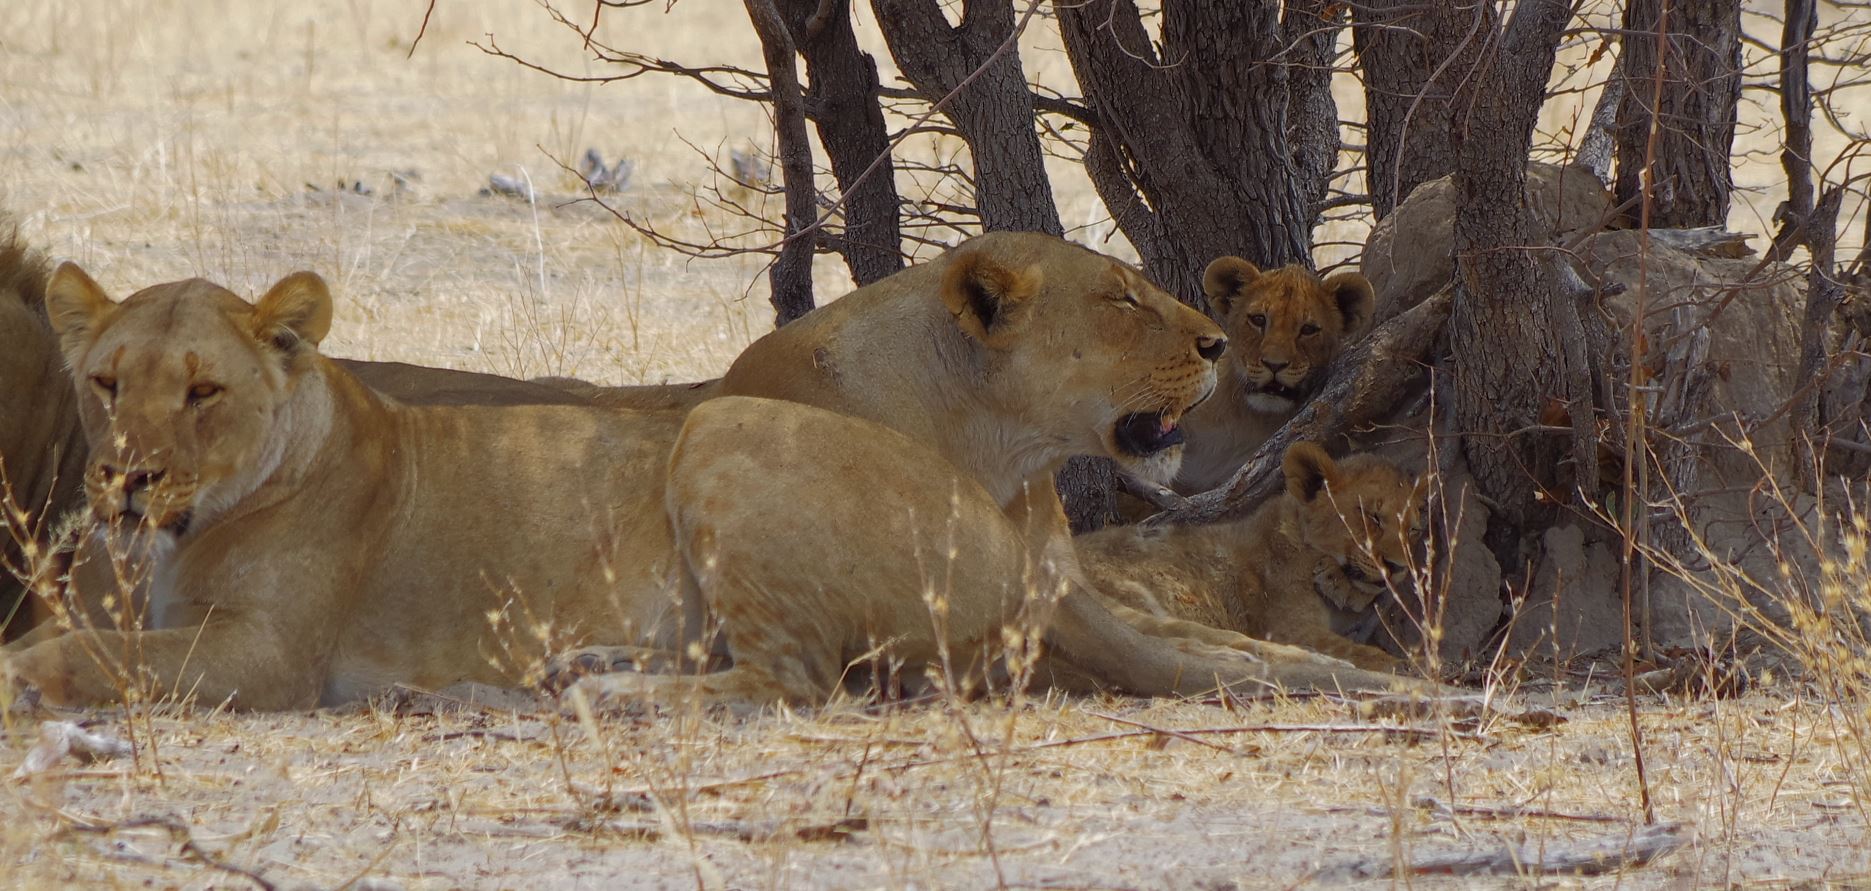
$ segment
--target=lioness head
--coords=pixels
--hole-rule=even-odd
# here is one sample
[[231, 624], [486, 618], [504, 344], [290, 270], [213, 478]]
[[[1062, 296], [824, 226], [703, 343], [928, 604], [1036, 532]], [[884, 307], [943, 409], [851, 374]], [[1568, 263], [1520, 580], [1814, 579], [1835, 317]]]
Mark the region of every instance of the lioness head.
[[[1386, 460], [1372, 455], [1353, 455], [1337, 463], [1316, 443], [1301, 441], [1290, 446], [1282, 459], [1287, 495], [1296, 508], [1289, 516], [1301, 543], [1335, 563], [1362, 601], [1334, 604], [1358, 612], [1390, 587], [1406, 585], [1414, 562], [1413, 556], [1424, 492], [1419, 480]], [[1321, 592], [1343, 587], [1320, 584]]]
[[1225, 347], [1223, 332], [1205, 316], [1175, 299], [1124, 263], [1062, 240], [1026, 233], [992, 233], [972, 240], [949, 255], [941, 286], [941, 298], [963, 334], [985, 346], [984, 397], [1023, 414], [1023, 424], [1069, 437], [1062, 445], [1075, 453], [1108, 455], [1139, 476], [1161, 481], [1173, 476], [1181, 457], [1181, 417], [1215, 389], [1215, 364]]
[[315, 359], [315, 345], [328, 331], [332, 317], [331, 298], [322, 279], [311, 273], [296, 273], [278, 282], [257, 304], [250, 304], [220, 286], [198, 279], [152, 286], [116, 303], [79, 267], [67, 261], [56, 270], [46, 292], [49, 315], [72, 373], [91, 454], [84, 482], [94, 516], [105, 524], [181, 537], [252, 492], [279, 464], [287, 447], [278, 417], [293, 389]]
[[1232, 346], [1231, 364], [1247, 394], [1246, 400], [1250, 408], [1265, 412], [1291, 412], [1317, 386], [1319, 373], [1345, 346], [1368, 330], [1374, 313], [1375, 293], [1365, 276], [1350, 271], [1322, 279], [1297, 263], [1265, 273], [1246, 260], [1231, 256], [1216, 259], [1205, 269], [1203, 290], [1222, 321]]

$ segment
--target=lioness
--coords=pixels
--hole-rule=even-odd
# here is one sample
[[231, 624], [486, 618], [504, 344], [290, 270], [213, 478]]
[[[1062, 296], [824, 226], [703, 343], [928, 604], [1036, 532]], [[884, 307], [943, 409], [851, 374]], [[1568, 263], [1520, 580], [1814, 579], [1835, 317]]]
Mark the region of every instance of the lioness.
[[1378, 648], [1352, 642], [1334, 633], [1334, 624], [1357, 617], [1392, 585], [1407, 585], [1422, 492], [1417, 480], [1390, 462], [1363, 454], [1336, 463], [1314, 442], [1298, 442], [1283, 455], [1286, 490], [1241, 521], [1203, 526], [1115, 527], [1078, 537], [1079, 558], [1091, 582], [1105, 595], [1150, 614], [1180, 618], [1321, 652], [1372, 670], [1392, 671], [1397, 660]]
[[1413, 684], [1290, 648], [1107, 604], [1082, 582], [1052, 475], [1071, 454], [1107, 455], [1142, 476], [1171, 474], [1181, 418], [1210, 392], [1223, 340], [1217, 327], [1120, 263], [1059, 239], [1032, 234], [994, 233], [826, 306], [751, 345], [724, 376], [720, 396], [693, 409], [671, 457], [667, 504], [679, 546], [686, 589], [702, 598], [734, 666], [726, 671], [679, 677], [624, 672], [583, 679], [577, 688], [598, 699], [656, 699], [692, 694], [723, 702], [821, 701], [855, 656], [877, 652], [915, 667], [949, 654], [957, 671], [978, 675], [1013, 618], [1058, 597], [1056, 613], [1035, 625], [1067, 672], [1141, 694], [1193, 693], [1227, 685], [1393, 690]]
[[1329, 362], [1369, 329], [1375, 306], [1374, 292], [1364, 276], [1350, 271], [1322, 279], [1298, 263], [1267, 272], [1238, 257], [1221, 257], [1210, 263], [1204, 273], [1204, 291], [1226, 329], [1231, 349], [1222, 357], [1216, 396], [1191, 412], [1183, 428], [1188, 439], [1172, 489], [1184, 494], [1196, 494], [1225, 484], [1258, 447], [1304, 406]]
[[124, 534], [155, 562], [148, 591], [151, 631], [75, 631], [5, 655], [4, 671], [54, 702], [80, 704], [115, 699], [120, 678], [114, 660], [131, 657], [151, 674], [159, 694], [176, 693], [253, 708], [287, 708], [347, 700], [399, 681], [422, 685], [510, 680], [488, 662], [496, 646], [487, 614], [510, 607], [522, 635], [551, 626], [574, 642], [623, 643], [654, 629], [673, 609], [657, 559], [669, 553], [658, 469], [680, 423], [680, 413], [632, 413], [578, 406], [410, 407], [380, 396], [315, 350], [331, 322], [331, 297], [319, 277], [303, 272], [282, 279], [254, 305], [202, 279], [155, 286], [115, 304], [78, 266], [66, 263], [53, 274], [45, 301], [73, 376], [91, 452], [82, 480], [95, 520]]

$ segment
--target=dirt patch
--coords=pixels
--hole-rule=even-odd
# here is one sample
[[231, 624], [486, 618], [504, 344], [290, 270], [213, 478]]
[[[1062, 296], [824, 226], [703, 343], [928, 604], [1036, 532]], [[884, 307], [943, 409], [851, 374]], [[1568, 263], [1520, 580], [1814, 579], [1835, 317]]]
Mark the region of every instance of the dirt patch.
[[[1390, 867], [1440, 853], [1486, 851], [1510, 844], [1562, 846], [1635, 831], [1642, 819], [1621, 704], [1591, 697], [1556, 710], [1565, 723], [1537, 729], [1502, 721], [1471, 730], [1428, 724], [1384, 727], [1355, 719], [1342, 704], [1291, 701], [1230, 710], [1200, 704], [1107, 699], [1009, 705], [927, 706], [881, 715], [838, 706], [819, 714], [730, 718], [688, 714], [580, 725], [531, 708], [395, 706], [282, 715], [171, 713], [129, 726], [104, 715], [89, 729], [138, 739], [137, 757], [59, 769], [0, 790], [0, 857], [18, 887], [124, 884], [253, 886], [226, 866], [254, 872], [280, 887], [332, 887], [363, 877], [378, 887], [574, 888], [596, 884], [641, 887], [1251, 887], [1388, 883]], [[1646, 703], [1643, 720], [1658, 819], [1684, 823], [1694, 839], [1684, 848], [1623, 877], [1643, 887], [1871, 875], [1861, 803], [1842, 784], [1849, 771], [1821, 707], [1760, 695], [1732, 702]], [[0, 752], [0, 770], [22, 760], [28, 732]], [[184, 828], [111, 827], [159, 815]], [[217, 865], [182, 850], [184, 836]]]

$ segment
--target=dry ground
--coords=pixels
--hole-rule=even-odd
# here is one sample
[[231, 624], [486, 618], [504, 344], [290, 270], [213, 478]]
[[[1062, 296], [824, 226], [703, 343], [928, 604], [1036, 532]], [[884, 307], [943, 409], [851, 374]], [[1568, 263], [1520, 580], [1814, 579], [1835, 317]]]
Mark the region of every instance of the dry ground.
[[[84, 766], [67, 763], [31, 782], [0, 782], [0, 883], [15, 886], [247, 887], [252, 881], [201, 859], [258, 873], [278, 886], [423, 887], [1261, 887], [1341, 884], [1436, 850], [1548, 845], [1630, 832], [1642, 819], [1625, 714], [1590, 687], [1558, 708], [1566, 724], [1377, 732], [1343, 705], [1309, 701], [1245, 707], [1107, 700], [925, 707], [883, 716], [850, 708], [749, 719], [680, 715], [585, 728], [536, 709], [437, 708], [428, 699], [345, 711], [251, 717], [172, 708], [127, 725], [117, 712], [94, 716], [101, 728], [137, 741], [138, 756]], [[652, 249], [591, 205], [563, 205], [576, 186], [547, 156], [571, 159], [590, 145], [637, 161], [636, 183], [620, 206], [693, 235], [730, 222], [688, 198], [705, 165], [763, 132], [760, 113], [671, 82], [595, 87], [559, 83], [484, 56], [463, 42], [494, 31], [502, 45], [579, 73], [577, 48], [531, 4], [501, 0], [440, 0], [423, 46], [405, 61], [423, 1], [12, 0], [0, 25], [0, 190], [30, 237], [118, 290], [199, 274], [251, 293], [295, 267], [326, 273], [342, 300], [329, 352], [526, 375], [563, 373], [617, 383], [712, 376], [771, 322], [756, 261], [687, 262]], [[1687, 824], [1696, 842], [1655, 864], [1595, 883], [1687, 885], [1871, 879], [1865, 744], [1841, 711], [1787, 686], [1731, 702], [1643, 702], [1641, 714], [1657, 818]], [[651, 9], [614, 17], [612, 40], [681, 58], [757, 59], [733, 0], [684, 0], [668, 18]], [[1058, 197], [1067, 224], [1107, 233], [1091, 191], [1062, 164]], [[530, 177], [545, 195], [537, 205], [475, 194], [491, 171]], [[1037, 39], [1027, 55], [1036, 77], [1063, 78], [1065, 60]], [[0, 772], [23, 759], [33, 727], [18, 725], [0, 746]], [[845, 287], [836, 263], [821, 263], [822, 296]], [[126, 821], [172, 815], [184, 835]], [[1739, 217], [1773, 198], [1750, 194]], [[1773, 181], [1758, 165], [1743, 180]]]

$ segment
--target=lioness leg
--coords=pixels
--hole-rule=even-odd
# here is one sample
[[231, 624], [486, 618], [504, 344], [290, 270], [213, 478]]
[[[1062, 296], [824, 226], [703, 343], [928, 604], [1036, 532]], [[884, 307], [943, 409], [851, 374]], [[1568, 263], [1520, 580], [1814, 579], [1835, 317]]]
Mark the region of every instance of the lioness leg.
[[121, 689], [149, 680], [157, 696], [192, 696], [199, 702], [214, 704], [233, 698], [239, 707], [268, 710], [308, 707], [317, 704], [322, 687], [320, 671], [314, 660], [300, 657], [292, 642], [305, 636], [280, 633], [255, 624], [216, 621], [206, 626], [131, 632], [82, 630], [64, 634], [17, 653], [7, 653], [0, 672], [12, 686], [36, 688], [47, 700], [58, 704], [80, 706], [121, 700]]

